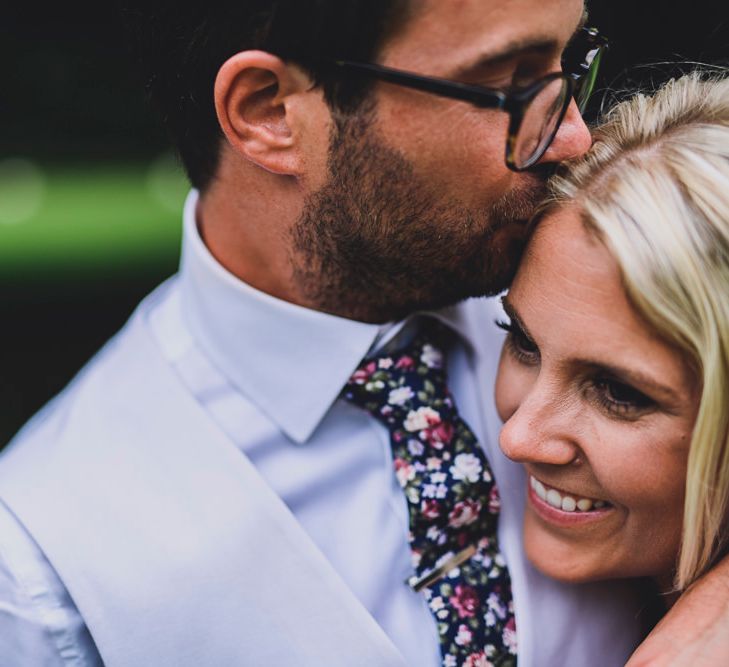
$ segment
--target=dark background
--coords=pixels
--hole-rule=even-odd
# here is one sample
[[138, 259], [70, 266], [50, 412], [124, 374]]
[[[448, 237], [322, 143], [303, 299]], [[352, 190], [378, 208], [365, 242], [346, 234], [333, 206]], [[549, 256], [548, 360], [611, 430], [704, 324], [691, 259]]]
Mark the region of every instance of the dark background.
[[[22, 155], [50, 164], [145, 164], [166, 149], [165, 138], [143, 98], [141, 88], [128, 65], [119, 23], [110, 2], [37, 5], [26, 3], [0, 8], [0, 157]], [[0, 268], [0, 447], [34, 411], [65, 385], [72, 375], [126, 319], [142, 296], [176, 269], [178, 247], [174, 241], [152, 255], [94, 266], [93, 271], [74, 270], [73, 262], [45, 272], [31, 265], [24, 270]], [[590, 22], [611, 38], [611, 52], [605, 63], [601, 84], [619, 88], [661, 81], [677, 70], [674, 66], [654, 64], [664, 61], [729, 62], [729, 11], [725, 2], [656, 2], [640, 0], [592, 0]]]

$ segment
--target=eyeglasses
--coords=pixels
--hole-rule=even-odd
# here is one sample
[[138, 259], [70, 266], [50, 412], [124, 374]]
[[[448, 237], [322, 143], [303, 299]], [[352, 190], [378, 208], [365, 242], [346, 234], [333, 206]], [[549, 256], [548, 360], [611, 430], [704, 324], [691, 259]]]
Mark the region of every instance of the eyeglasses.
[[378, 65], [339, 60], [333, 63], [341, 70], [370, 77], [390, 83], [470, 103], [480, 108], [493, 108], [507, 112], [510, 117], [505, 158], [507, 166], [514, 171], [526, 170], [540, 160], [553, 141], [566, 114], [572, 99], [576, 100], [580, 113], [584, 112], [594, 87], [601, 61], [609, 43], [595, 28], [583, 28], [568, 46], [562, 59], [563, 71], [549, 74], [526, 87], [508, 90], [493, 89], [420, 75]]

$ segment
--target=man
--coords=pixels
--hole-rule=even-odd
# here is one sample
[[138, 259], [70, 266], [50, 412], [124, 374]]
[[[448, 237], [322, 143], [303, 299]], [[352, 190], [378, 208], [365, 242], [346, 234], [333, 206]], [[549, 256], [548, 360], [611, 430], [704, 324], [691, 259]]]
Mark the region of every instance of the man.
[[[559, 75], [563, 51], [584, 20], [580, 0], [253, 1], [130, 8], [128, 12], [154, 101], [160, 106], [195, 189], [186, 203], [181, 273], [148, 298], [125, 328], [65, 391], [22, 432], [0, 462], [0, 600], [0, 646], [3, 664], [214, 665], [468, 665], [507, 664], [538, 665], [623, 664], [640, 634], [630, 593], [617, 586], [567, 587], [548, 581], [529, 567], [519, 550], [524, 478], [499, 453], [491, 389], [499, 342], [492, 324], [497, 310], [490, 301], [462, 299], [496, 293], [508, 284], [525, 237], [525, 226], [551, 165], [587, 150], [591, 139], [571, 98], [571, 77]], [[426, 523], [437, 510], [429, 502], [472, 487], [488, 492], [451, 508], [448, 524], [458, 541], [481, 515], [488, 531], [440, 553], [432, 568], [420, 568], [419, 525], [447, 545], [452, 537]], [[367, 414], [353, 394], [394, 380], [416, 365], [423, 385], [417, 393], [401, 383], [379, 412], [379, 418], [409, 404], [407, 455], [396, 444], [403, 432]], [[429, 490], [409, 484], [436, 458]], [[482, 575], [488, 593], [468, 596], [465, 580]], [[440, 323], [434, 342], [419, 343], [435, 317]], [[433, 419], [435, 405], [452, 409], [448, 422]], [[440, 457], [417, 461], [426, 441]], [[470, 448], [459, 462], [450, 442]], [[445, 362], [451, 394], [441, 386]]]

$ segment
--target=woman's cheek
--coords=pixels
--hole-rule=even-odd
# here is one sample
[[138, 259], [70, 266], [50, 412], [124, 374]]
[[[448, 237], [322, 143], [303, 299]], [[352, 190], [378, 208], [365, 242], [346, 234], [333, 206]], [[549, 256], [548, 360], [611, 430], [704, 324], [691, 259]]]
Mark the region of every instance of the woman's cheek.
[[515, 361], [505, 348], [501, 355], [495, 389], [495, 399], [497, 411], [502, 421], [506, 422], [517, 410], [528, 393], [536, 377], [536, 369], [524, 366]]

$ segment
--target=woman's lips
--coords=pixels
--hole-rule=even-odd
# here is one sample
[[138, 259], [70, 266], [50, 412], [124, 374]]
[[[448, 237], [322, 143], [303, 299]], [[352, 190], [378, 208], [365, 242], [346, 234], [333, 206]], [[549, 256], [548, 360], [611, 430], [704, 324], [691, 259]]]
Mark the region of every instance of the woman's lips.
[[547, 485], [530, 474], [529, 479], [530, 486], [529, 498], [534, 509], [541, 517], [550, 522], [562, 525], [574, 525], [588, 523], [602, 518], [614, 509], [612, 505], [604, 500], [574, 495]]

